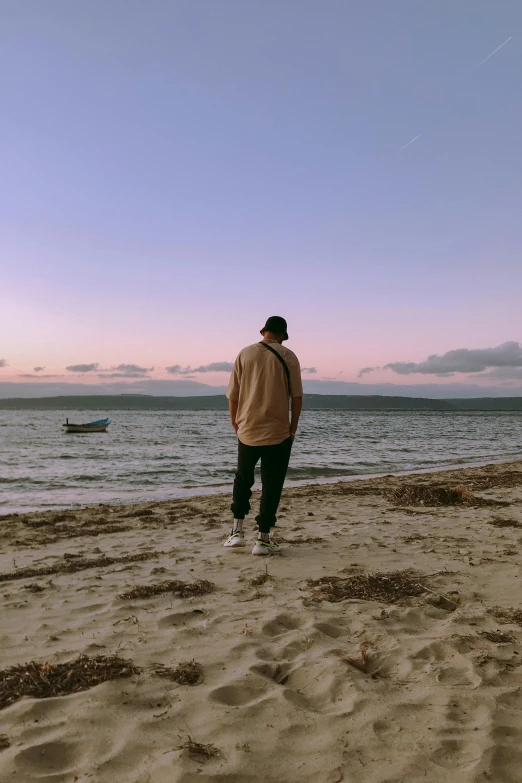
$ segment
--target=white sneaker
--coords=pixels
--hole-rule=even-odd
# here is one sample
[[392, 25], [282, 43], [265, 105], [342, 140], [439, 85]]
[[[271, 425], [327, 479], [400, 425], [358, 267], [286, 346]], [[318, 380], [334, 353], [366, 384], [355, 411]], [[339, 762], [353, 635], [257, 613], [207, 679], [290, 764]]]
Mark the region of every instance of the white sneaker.
[[223, 544], [224, 547], [230, 547], [228, 548], [237, 547], [245, 547], [246, 545], [245, 537], [244, 532], [240, 531], [232, 531], [228, 537]]
[[280, 552], [280, 546], [276, 542], [270, 541], [266, 542], [258, 538], [252, 551], [252, 555], [271, 555], [276, 554]]

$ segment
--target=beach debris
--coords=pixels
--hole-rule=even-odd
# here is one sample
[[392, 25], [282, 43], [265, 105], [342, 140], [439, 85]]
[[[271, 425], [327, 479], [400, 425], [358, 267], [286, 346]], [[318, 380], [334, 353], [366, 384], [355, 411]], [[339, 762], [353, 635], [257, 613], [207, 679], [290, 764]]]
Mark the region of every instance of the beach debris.
[[253, 577], [249, 581], [249, 585], [253, 587], [260, 586], [271, 580], [274, 581], [274, 577], [268, 572], [268, 566], [269, 565], [265, 564], [265, 572]]
[[26, 590], [31, 592], [36, 593], [44, 591], [45, 588], [41, 585], [37, 583], [31, 583], [27, 585], [24, 586]]
[[347, 652], [341, 649], [336, 649], [332, 651], [333, 654], [349, 665], [366, 674], [370, 674], [374, 677], [376, 677], [378, 673], [374, 670], [372, 673], [372, 661], [368, 653], [366, 645], [361, 645], [360, 650], [360, 657], [358, 658], [351, 657]]
[[428, 599], [428, 603], [436, 608], [442, 609], [449, 612], [453, 611], [457, 608], [458, 604], [458, 599], [449, 598], [448, 596], [430, 591], [426, 588], [431, 594]]
[[497, 606], [493, 611], [495, 618], [504, 624], [514, 624], [518, 625], [522, 627], [522, 610], [518, 609], [508, 608], [510, 609], [503, 609]]
[[8, 668], [0, 671], [0, 710], [26, 696], [34, 698], [47, 698], [68, 695], [87, 690], [104, 682], [132, 676], [139, 673], [140, 669], [131, 662], [116, 655], [110, 656], [99, 655], [93, 656], [80, 655], [77, 659], [63, 663], [37, 662], [33, 661]]
[[9, 739], [6, 735], [0, 734], [0, 751], [9, 748], [11, 744]]
[[510, 470], [508, 471], [504, 471], [490, 475], [485, 475], [473, 478], [470, 482], [474, 488], [481, 490], [497, 488], [513, 488], [522, 485], [522, 471], [516, 471]]
[[159, 551], [114, 557], [104, 556], [97, 558], [65, 558], [49, 566], [44, 566], [37, 568], [26, 567], [20, 568], [12, 572], [0, 573], [0, 582], [12, 581], [20, 579], [31, 578], [62, 573], [73, 573], [90, 568], [101, 567], [107, 567], [111, 565], [122, 563], [131, 563], [145, 561], [166, 554], [165, 552]]
[[167, 679], [174, 681], [181, 685], [195, 686], [203, 682], [203, 668], [200, 664], [193, 660], [179, 663], [177, 667], [173, 668], [159, 664], [155, 665], [153, 669], [155, 675]]
[[350, 577], [326, 576], [313, 580], [308, 580], [308, 584], [311, 589], [311, 601], [321, 601], [338, 602], [349, 599], [370, 600], [391, 604], [408, 597], [415, 597], [423, 595], [427, 589], [423, 582], [426, 577], [411, 570], [402, 570], [404, 571], [360, 573]]
[[117, 596], [123, 600], [144, 598], [148, 598], [152, 596], [167, 593], [173, 594], [181, 598], [185, 598], [207, 594], [213, 592], [215, 588], [215, 584], [207, 580], [197, 580], [191, 583], [178, 580], [171, 580], [151, 585], [144, 585], [135, 587]]
[[522, 523], [518, 520], [507, 518], [495, 517], [488, 521], [493, 526], [501, 528], [510, 527], [518, 528], [522, 527]]
[[[81, 537], [94, 537], [116, 533], [121, 533], [132, 529], [128, 526], [120, 523], [115, 524], [113, 520], [108, 520], [104, 517], [95, 518], [91, 516], [86, 519], [76, 518], [70, 514], [47, 514], [43, 517], [24, 519], [23, 523], [27, 529], [40, 530], [46, 543], [53, 543], [65, 539]], [[42, 541], [42, 535], [39, 536], [38, 541]]]
[[417, 533], [415, 533], [408, 536], [402, 538], [405, 543], [411, 543], [426, 539], [428, 538], [428, 536]]
[[265, 593], [261, 593], [256, 587], [256, 589], [253, 595], [247, 598], [243, 598], [239, 599], [239, 602], [250, 602], [256, 600], [261, 599], [267, 596], [267, 594]]
[[213, 757], [218, 757], [222, 755], [220, 751], [212, 744], [204, 744], [194, 741], [189, 735], [186, 741], [176, 749], [179, 750], [187, 750], [189, 757], [193, 760], [199, 762], [204, 762]]
[[479, 634], [484, 637], [490, 641], [499, 644], [503, 644], [512, 643], [516, 641], [514, 635], [507, 632], [503, 632], [499, 630], [494, 631], [483, 631]]
[[129, 526], [117, 524], [95, 527], [85, 527], [67, 526], [60, 528], [52, 528], [52, 534], [53, 540], [57, 541], [61, 539], [81, 537], [95, 537], [117, 533], [119, 534], [133, 529]]
[[397, 505], [418, 506], [477, 505], [491, 505], [493, 501], [486, 500], [474, 496], [463, 484], [451, 487], [443, 485], [429, 485], [401, 484], [386, 494], [386, 498]]
[[51, 527], [51, 522], [49, 518], [38, 518], [33, 520], [31, 519], [28, 520], [26, 519], [23, 520], [23, 524], [31, 528]]

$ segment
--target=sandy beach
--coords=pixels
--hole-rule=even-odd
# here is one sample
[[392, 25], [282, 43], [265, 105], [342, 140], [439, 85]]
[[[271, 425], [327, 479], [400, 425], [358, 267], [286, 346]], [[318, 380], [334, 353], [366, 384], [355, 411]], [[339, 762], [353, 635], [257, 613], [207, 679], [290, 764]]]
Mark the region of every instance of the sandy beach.
[[[98, 505], [78, 510], [1, 517], [0, 574], [0, 780], [115, 783], [188, 783], [211, 780], [226, 783], [416, 783], [463, 783], [485, 781], [517, 783], [522, 779], [522, 601], [521, 596], [522, 462], [423, 474], [285, 489], [275, 538], [282, 542], [281, 556], [254, 558], [249, 549], [229, 552], [220, 546], [230, 527], [228, 495], [121, 506]], [[253, 518], [246, 525], [250, 544], [255, 538]]]

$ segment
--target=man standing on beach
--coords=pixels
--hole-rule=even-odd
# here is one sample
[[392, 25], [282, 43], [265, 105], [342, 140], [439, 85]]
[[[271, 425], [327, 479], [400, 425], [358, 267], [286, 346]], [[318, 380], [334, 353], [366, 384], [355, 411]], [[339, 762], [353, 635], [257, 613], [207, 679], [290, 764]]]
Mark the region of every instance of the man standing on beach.
[[[299, 361], [294, 353], [281, 344], [288, 339], [287, 324], [284, 318], [274, 316], [269, 318], [261, 331], [264, 340], [242, 349], [236, 360], [227, 392], [232, 425], [238, 436], [238, 465], [233, 488], [233, 500], [231, 508], [234, 516], [233, 528], [223, 546], [232, 548], [246, 546], [243, 528], [244, 519], [250, 510], [251, 489], [254, 483], [254, 468], [261, 459], [262, 494], [259, 514], [256, 519], [260, 533], [251, 554], [268, 555], [279, 552], [279, 545], [270, 539], [270, 529], [276, 525], [276, 515], [289, 462], [291, 449], [302, 408], [302, 385]], [[291, 402], [291, 419], [289, 422], [289, 398]]]

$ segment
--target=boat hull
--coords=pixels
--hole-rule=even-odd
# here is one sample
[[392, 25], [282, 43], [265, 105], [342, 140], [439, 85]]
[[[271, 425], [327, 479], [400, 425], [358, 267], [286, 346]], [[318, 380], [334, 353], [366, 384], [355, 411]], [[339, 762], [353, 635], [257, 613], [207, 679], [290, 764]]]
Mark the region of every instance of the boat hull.
[[94, 426], [85, 425], [65, 424], [67, 425], [62, 425], [65, 433], [94, 433], [107, 432], [108, 424], [102, 425], [92, 425]]

